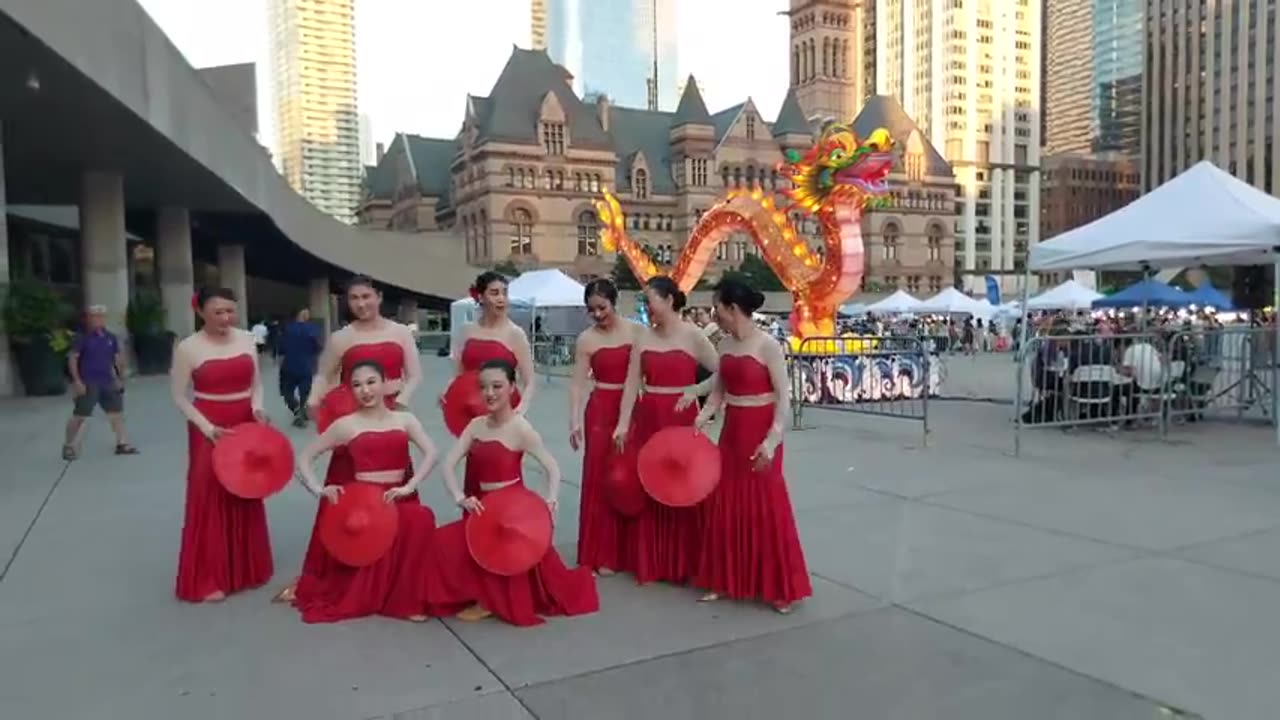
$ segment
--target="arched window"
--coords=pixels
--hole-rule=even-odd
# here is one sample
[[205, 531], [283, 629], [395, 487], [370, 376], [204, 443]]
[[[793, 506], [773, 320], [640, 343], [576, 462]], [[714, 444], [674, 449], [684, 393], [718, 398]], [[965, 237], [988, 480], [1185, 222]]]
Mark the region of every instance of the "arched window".
[[741, 167], [735, 167], [733, 170], [733, 184], [735, 188], [742, 188], [742, 175], [743, 175]]
[[578, 254], [584, 256], [594, 256], [599, 254], [598, 241], [599, 227], [596, 214], [592, 211], [584, 211], [579, 214], [577, 226], [578, 242]]
[[648, 186], [647, 173], [643, 168], [639, 168], [634, 171], [633, 178], [633, 192], [635, 197], [639, 199], [646, 199], [648, 196]]
[[941, 226], [934, 224], [929, 226], [927, 233], [928, 261], [935, 262], [942, 260], [943, 244], [943, 230]]
[[595, 193], [600, 191], [600, 176], [595, 174], [590, 176], [589, 185], [589, 192]]
[[725, 188], [729, 187], [730, 181], [730, 168], [726, 165], [721, 167], [722, 184]]
[[844, 40], [841, 44], [841, 67], [840, 76], [845, 79], [851, 78], [848, 65], [849, 57], [849, 40]]
[[483, 258], [490, 258], [492, 255], [490, 232], [486, 211], [482, 209], [479, 216], [480, 230], [479, 255]]
[[641, 216], [642, 217], [641, 224], [643, 230], [650, 230], [650, 214], [646, 213]]
[[800, 80], [799, 55], [799, 49], [793, 46], [791, 58], [791, 81], [793, 85], [799, 84]]
[[474, 244], [473, 239], [473, 227], [469, 216], [463, 216], [462, 221], [463, 230], [466, 243], [466, 254], [468, 262], [473, 261], [475, 256], [473, 248]]
[[555, 175], [553, 170], [547, 169], [545, 172], [545, 189], [550, 190], [554, 189], [554, 181]]
[[532, 239], [533, 229], [533, 221], [532, 214], [525, 208], [516, 208], [511, 213], [511, 223], [510, 254], [515, 255], [530, 255], [533, 251]]
[[777, 170], [773, 168], [770, 175], [770, 182], [771, 190], [775, 191], [778, 189], [779, 179], [779, 174]]
[[582, 192], [584, 190], [583, 177], [582, 173], [574, 173], [574, 190], [578, 192]]
[[507, 186], [512, 187], [516, 186], [516, 172], [515, 168], [508, 168], [508, 175]]
[[831, 54], [831, 38], [824, 38], [823, 46], [822, 65], [822, 75], [827, 78], [830, 74]]
[[810, 39], [808, 46], [809, 79], [813, 80], [816, 76], [816, 44], [814, 40]]
[[892, 222], [887, 222], [883, 227], [882, 235], [883, 243], [883, 259], [887, 261], [896, 261], [898, 257], [900, 234], [900, 230], [897, 224]]

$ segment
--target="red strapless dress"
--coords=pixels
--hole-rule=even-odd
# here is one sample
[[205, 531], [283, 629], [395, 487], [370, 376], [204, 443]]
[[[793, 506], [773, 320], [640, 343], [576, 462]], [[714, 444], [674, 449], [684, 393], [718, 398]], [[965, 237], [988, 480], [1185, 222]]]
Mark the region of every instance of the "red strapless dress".
[[[175, 592], [180, 601], [200, 602], [217, 590], [227, 594], [265, 584], [273, 574], [273, 562], [265, 509], [262, 501], [239, 498], [226, 491], [216, 478], [212, 463], [212, 443], [193, 423], [188, 423], [189, 459], [184, 525], [182, 533]], [[207, 360], [192, 371], [192, 385], [197, 394], [228, 395], [249, 392], [254, 382], [254, 362], [249, 354], [226, 358]], [[226, 428], [254, 420], [250, 398], [240, 400], [218, 401], [196, 398], [193, 405], [214, 425]]]
[[[636, 519], [636, 578], [641, 584], [656, 581], [684, 583], [693, 576], [697, 565], [702, 524], [701, 505], [690, 508], [672, 508], [650, 501], [647, 507]], [[638, 452], [655, 432], [666, 427], [692, 425], [697, 418], [698, 406], [696, 402], [679, 411], [675, 409], [681, 393], [644, 393], [637, 400], [627, 441], [632, 450]], [[646, 350], [641, 353], [641, 373], [644, 383], [651, 386], [684, 387], [695, 385], [698, 365], [695, 358], [682, 350]]]
[[[490, 339], [468, 338], [464, 343], [459, 356], [463, 371], [467, 372], [478, 371], [483, 364], [491, 360], [505, 360], [514, 368], [519, 364], [514, 351], [500, 341]], [[518, 407], [520, 402], [520, 394], [518, 390], [513, 390], [511, 401], [512, 407]]]
[[[377, 362], [385, 371], [387, 380], [401, 380], [404, 373], [404, 351], [400, 344], [393, 341], [378, 341], [353, 345], [347, 348], [340, 360], [340, 383], [349, 384], [351, 371], [356, 364], [367, 361]], [[349, 483], [355, 471], [348, 447], [338, 446], [331, 451], [325, 477], [325, 485]], [[313, 531], [303, 563], [303, 575], [322, 576], [327, 574], [328, 555], [316, 536], [313, 523]], [[394, 404], [396, 395], [388, 395], [386, 401], [389, 407]], [[412, 475], [412, 469], [406, 464], [406, 480]], [[318, 522], [320, 507], [315, 518]]]
[[[599, 487], [606, 472], [610, 456], [615, 452], [612, 435], [617, 423], [621, 405], [622, 389], [596, 387], [590, 394], [584, 413], [584, 444], [577, 560], [578, 565], [594, 569], [605, 568], [617, 571], [632, 572], [636, 568], [633, 522], [613, 511]], [[598, 349], [589, 357], [592, 375], [597, 382], [620, 386], [626, 382], [631, 346], [626, 345]]]
[[[471, 557], [465, 540], [465, 518], [437, 529], [435, 541], [436, 573], [431, 579], [428, 590], [434, 612], [438, 614], [454, 613], [472, 604], [478, 604], [510, 624], [524, 626], [542, 624], [544, 616], [589, 614], [600, 609], [594, 578], [587, 567], [568, 569], [554, 547], [550, 548], [537, 567], [522, 575], [500, 576], [484, 571]], [[490, 494], [479, 489], [479, 484], [521, 478], [522, 452], [511, 450], [498, 441], [473, 441], [467, 457], [465, 481], [467, 493], [483, 499]]]
[[[783, 473], [783, 446], [779, 444], [770, 466], [765, 471], [755, 471], [751, 458], [774, 422], [775, 405], [754, 407], [727, 405], [719, 441], [722, 467], [720, 484], [703, 504], [705, 524], [694, 585], [736, 600], [760, 600], [773, 605], [788, 604], [812, 595], [812, 588]], [[767, 394], [774, 391], [767, 367], [750, 356], [721, 355], [719, 377], [726, 393], [742, 396]]]
[[[432, 513], [415, 494], [397, 501], [399, 518], [398, 535], [390, 551], [375, 564], [359, 568], [349, 567], [327, 556], [318, 575], [305, 570], [297, 583], [294, 605], [300, 610], [304, 623], [322, 623], [375, 615], [405, 619], [427, 613], [427, 586], [435, 521]], [[345, 446], [353, 464], [353, 474], [338, 484], [363, 484], [354, 478], [354, 473], [402, 470], [410, 461], [408, 436], [402, 429], [361, 432]], [[329, 501], [321, 499], [321, 513]]]

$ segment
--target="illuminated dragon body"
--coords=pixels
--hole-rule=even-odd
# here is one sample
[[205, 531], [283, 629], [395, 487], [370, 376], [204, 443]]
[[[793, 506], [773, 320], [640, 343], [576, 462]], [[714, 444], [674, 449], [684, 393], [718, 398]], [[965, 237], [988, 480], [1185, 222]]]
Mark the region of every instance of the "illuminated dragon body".
[[[846, 125], [829, 124], [808, 152], [789, 151], [778, 169], [794, 186], [785, 192], [786, 200], [778, 200], [758, 186], [730, 191], [725, 198], [703, 215], [674, 265], [668, 270], [661, 269], [645, 250], [627, 236], [625, 218], [617, 199], [608, 192], [594, 205], [602, 224], [601, 239], [606, 251], [622, 252], [640, 283], [658, 274], [668, 274], [685, 292], [691, 291], [705, 271], [718, 245], [736, 232], [751, 235], [762, 256], [794, 298], [793, 333], [801, 338], [834, 336], [837, 307], [859, 289], [864, 271], [864, 249], [861, 231], [862, 211], [882, 201], [888, 190], [886, 178], [893, 166], [892, 140], [887, 131], [879, 128], [862, 140]], [[822, 251], [816, 253], [787, 217], [795, 209], [815, 218], [821, 231]]]

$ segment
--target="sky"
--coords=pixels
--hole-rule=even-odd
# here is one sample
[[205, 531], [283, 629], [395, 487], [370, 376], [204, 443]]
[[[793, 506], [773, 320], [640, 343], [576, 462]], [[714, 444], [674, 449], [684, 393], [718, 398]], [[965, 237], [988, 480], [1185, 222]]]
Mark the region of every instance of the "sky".
[[[360, 112], [370, 116], [375, 141], [388, 142], [398, 131], [452, 138], [460, 128], [467, 94], [487, 95], [510, 54], [512, 45], [529, 47], [529, 0], [357, 0], [358, 89]], [[681, 0], [678, 5], [680, 77], [694, 74], [712, 113], [751, 97], [767, 119], [776, 116], [788, 86], [788, 20], [776, 14], [787, 7], [789, 0]], [[271, 111], [266, 24], [268, 0], [221, 0], [217, 3], [186, 0], [139, 0], [141, 5], [195, 68], [256, 61], [261, 140], [271, 149], [274, 145], [274, 124]]]

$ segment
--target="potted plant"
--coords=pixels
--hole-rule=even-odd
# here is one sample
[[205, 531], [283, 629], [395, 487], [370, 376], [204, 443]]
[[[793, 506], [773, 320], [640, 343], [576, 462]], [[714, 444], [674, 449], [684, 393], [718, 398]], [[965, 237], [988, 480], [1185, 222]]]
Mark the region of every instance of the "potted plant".
[[27, 394], [39, 396], [58, 395], [64, 393], [67, 385], [65, 373], [66, 355], [72, 336], [65, 326], [73, 313], [68, 302], [50, 286], [28, 278], [21, 278], [10, 284], [4, 306], [4, 326], [12, 348], [20, 379]]
[[126, 326], [131, 338], [138, 373], [144, 375], [164, 374], [169, 370], [175, 334], [166, 329], [166, 314], [162, 298], [158, 292], [149, 288], [140, 288], [127, 308]]

